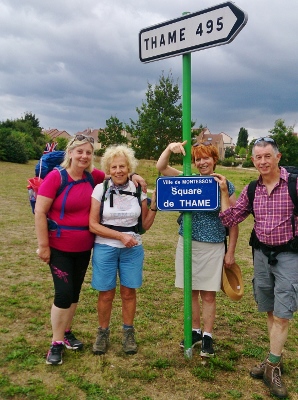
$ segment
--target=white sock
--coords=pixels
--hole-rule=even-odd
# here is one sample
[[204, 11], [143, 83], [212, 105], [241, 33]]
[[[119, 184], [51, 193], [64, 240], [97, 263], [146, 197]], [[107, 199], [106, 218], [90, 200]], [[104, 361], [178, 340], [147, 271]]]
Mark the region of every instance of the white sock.
[[204, 338], [204, 336], [208, 336], [212, 338], [212, 334], [204, 331], [203, 336]]

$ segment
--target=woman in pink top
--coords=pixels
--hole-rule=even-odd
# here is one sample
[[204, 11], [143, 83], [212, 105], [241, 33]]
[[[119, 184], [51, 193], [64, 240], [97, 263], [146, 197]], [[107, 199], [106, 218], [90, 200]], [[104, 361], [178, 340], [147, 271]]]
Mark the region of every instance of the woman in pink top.
[[[82, 349], [83, 343], [75, 338], [71, 330], [71, 326], [78, 302], [81, 288], [89, 263], [95, 235], [89, 231], [89, 215], [91, 203], [91, 196], [94, 186], [102, 182], [107, 177], [104, 172], [94, 168], [93, 164], [94, 144], [94, 138], [79, 134], [70, 140], [66, 149], [65, 158], [59, 169], [55, 169], [47, 175], [38, 192], [35, 210], [35, 222], [38, 245], [37, 253], [41, 260], [49, 264], [54, 282], [55, 296], [51, 311], [51, 320], [53, 333], [52, 342], [45, 363], [54, 365], [62, 363], [62, 352], [64, 347], [75, 350]], [[140, 177], [134, 174], [134, 182], [144, 184], [144, 180]], [[67, 183], [62, 192], [58, 192], [62, 183], [64, 177]]]

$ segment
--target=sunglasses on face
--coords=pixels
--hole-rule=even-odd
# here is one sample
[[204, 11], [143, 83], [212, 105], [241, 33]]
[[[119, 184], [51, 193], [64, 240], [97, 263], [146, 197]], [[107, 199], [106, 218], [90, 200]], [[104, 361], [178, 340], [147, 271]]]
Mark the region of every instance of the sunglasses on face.
[[256, 144], [263, 141], [273, 144], [276, 146], [277, 146], [277, 145], [274, 139], [273, 139], [269, 137], [263, 137], [259, 138], [253, 143]]
[[94, 138], [91, 136], [86, 136], [82, 134], [78, 134], [77, 136], [76, 134], [73, 140], [74, 141], [81, 141], [86, 140], [91, 143], [94, 144]]

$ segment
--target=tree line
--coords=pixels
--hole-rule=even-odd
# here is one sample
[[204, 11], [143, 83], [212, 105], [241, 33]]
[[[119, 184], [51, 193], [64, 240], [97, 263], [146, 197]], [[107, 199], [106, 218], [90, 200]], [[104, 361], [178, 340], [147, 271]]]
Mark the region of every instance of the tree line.
[[[162, 73], [157, 84], [153, 85], [149, 83], [144, 101], [136, 110], [138, 116], [136, 120], [130, 119], [130, 123], [121, 122], [116, 116], [111, 116], [106, 122], [106, 127], [99, 131], [98, 140], [102, 145], [101, 154], [107, 146], [117, 143], [131, 144], [138, 159], [152, 159], [156, 161], [169, 142], [181, 141], [182, 127], [182, 108], [181, 97], [177, 81], [175, 82], [171, 73], [166, 76]], [[24, 116], [18, 119], [0, 122], [0, 160], [26, 164], [31, 159], [39, 159], [43, 153], [46, 143], [51, 141], [50, 137], [43, 134], [38, 118], [30, 112], [26, 112]], [[276, 141], [282, 154], [282, 165], [298, 165], [298, 138], [293, 135], [294, 127], [287, 127], [284, 120], [278, 119], [268, 134]], [[224, 159], [234, 162], [240, 157], [244, 166], [251, 166], [250, 156], [254, 140], [249, 143], [248, 138], [248, 131], [241, 126], [237, 140], [236, 147], [227, 147]], [[58, 145], [56, 150], [64, 150], [67, 144], [67, 138], [57, 138]], [[172, 163], [181, 162], [181, 157], [175, 154], [171, 159]], [[192, 128], [195, 124], [192, 120], [191, 124]], [[201, 123], [200, 128], [205, 128]]]

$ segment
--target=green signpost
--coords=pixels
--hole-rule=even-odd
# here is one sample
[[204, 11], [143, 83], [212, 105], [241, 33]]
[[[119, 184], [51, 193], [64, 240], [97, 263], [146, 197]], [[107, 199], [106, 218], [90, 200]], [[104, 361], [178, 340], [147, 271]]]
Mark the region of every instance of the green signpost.
[[[186, 148], [186, 154], [183, 161], [183, 176], [191, 176], [191, 52], [229, 43], [238, 35], [247, 22], [247, 14], [230, 1], [195, 13], [183, 13], [182, 17], [155, 25], [141, 30], [139, 34], [139, 55], [140, 61], [145, 63], [179, 55], [183, 55], [183, 73], [182, 114], [183, 131], [182, 135], [183, 141], [187, 140]], [[192, 358], [192, 239], [192, 224], [191, 211], [183, 212], [184, 252], [184, 352], [186, 358]]]

